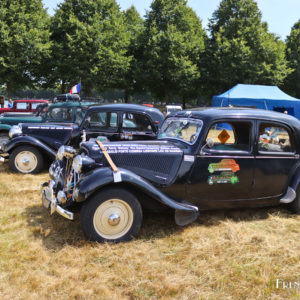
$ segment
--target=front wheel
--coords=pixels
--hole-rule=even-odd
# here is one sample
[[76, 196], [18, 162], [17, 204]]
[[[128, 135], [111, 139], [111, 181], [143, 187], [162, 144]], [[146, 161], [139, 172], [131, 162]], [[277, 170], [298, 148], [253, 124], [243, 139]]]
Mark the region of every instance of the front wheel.
[[142, 209], [140, 204], [136, 197], [131, 193], [124, 189], [117, 188], [115, 189], [108, 189], [96, 193], [86, 202], [82, 206], [80, 214], [80, 222], [85, 236], [90, 240], [100, 242], [115, 242], [128, 241], [135, 237], [139, 231], [142, 223]]
[[29, 146], [21, 146], [16, 148], [11, 152], [11, 153], [9, 157], [9, 165], [11, 169], [15, 172], [26, 174], [35, 174], [40, 172], [43, 167], [43, 157], [39, 150], [33, 147]]

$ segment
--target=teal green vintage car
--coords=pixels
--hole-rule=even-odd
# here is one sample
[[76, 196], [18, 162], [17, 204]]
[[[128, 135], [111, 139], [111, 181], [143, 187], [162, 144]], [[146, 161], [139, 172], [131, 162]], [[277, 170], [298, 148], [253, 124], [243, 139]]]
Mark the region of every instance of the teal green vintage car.
[[32, 115], [25, 116], [27, 115], [15, 116], [17, 115], [10, 116], [6, 116], [0, 117], [0, 147], [9, 140], [9, 131], [13, 125], [17, 125], [21, 123], [75, 123], [80, 124], [89, 105], [94, 103], [80, 102], [58, 102], [49, 106], [48, 109], [38, 116]]

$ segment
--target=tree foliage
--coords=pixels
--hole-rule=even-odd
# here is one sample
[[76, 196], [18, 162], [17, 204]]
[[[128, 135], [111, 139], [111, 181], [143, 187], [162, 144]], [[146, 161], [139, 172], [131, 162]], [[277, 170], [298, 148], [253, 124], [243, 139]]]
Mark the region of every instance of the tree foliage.
[[261, 14], [254, 0], [222, 0], [218, 8], [214, 13], [209, 23], [210, 38], [208, 44], [208, 85], [213, 88], [214, 93], [221, 92], [238, 83], [258, 84], [277, 85], [281, 84], [290, 71], [285, 58], [285, 44], [278, 37], [273, 34], [268, 32], [267, 24], [261, 21]]
[[169, 98], [177, 94], [183, 99], [195, 94], [197, 90], [197, 83], [201, 75], [198, 64], [204, 51], [204, 41], [206, 36], [200, 20], [192, 9], [186, 6], [187, 1], [183, 0], [154, 0], [151, 5], [151, 10], [147, 13], [145, 23], [144, 46], [144, 79], [153, 94], [168, 101]]
[[48, 22], [49, 18], [46, 12], [43, 8], [41, 0], [0, 0], [0, 84], [5, 84], [7, 89], [8, 96], [10, 97], [11, 93], [19, 87], [30, 86], [39, 81], [41, 69], [41, 61], [50, 54], [50, 50]]
[[126, 54], [129, 41], [129, 36], [125, 29], [124, 18], [117, 3], [113, 0], [65, 0], [59, 7], [54, 16], [51, 27], [53, 46], [53, 70], [54, 78], [62, 82], [63, 90], [66, 84], [71, 85], [76, 84], [81, 78], [83, 89], [90, 95], [92, 89], [95, 88], [102, 90], [106, 88], [115, 86], [123, 77], [129, 67], [130, 59]]
[[141, 69], [140, 62], [142, 58], [142, 52], [141, 37], [144, 31], [144, 22], [134, 6], [132, 6], [124, 12], [126, 30], [129, 35], [130, 41], [127, 52], [127, 57], [130, 58], [130, 66], [127, 71], [124, 77], [123, 85], [125, 92], [125, 102], [128, 102], [128, 97], [132, 94], [141, 90], [143, 85], [141, 73]]
[[286, 80], [285, 85], [286, 90], [290, 92], [294, 97], [300, 98], [300, 19], [299, 21], [295, 23], [291, 30], [290, 34], [287, 38], [287, 48], [286, 53], [289, 66], [289, 67], [293, 69], [293, 72], [288, 76]]

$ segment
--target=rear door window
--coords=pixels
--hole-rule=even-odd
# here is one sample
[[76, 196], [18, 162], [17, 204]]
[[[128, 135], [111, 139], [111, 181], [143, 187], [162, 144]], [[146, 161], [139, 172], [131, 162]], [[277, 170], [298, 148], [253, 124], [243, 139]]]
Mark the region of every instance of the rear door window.
[[123, 113], [122, 124], [122, 128], [125, 130], [136, 131], [147, 132], [151, 132], [153, 131], [151, 123], [148, 117], [142, 114], [132, 113]]
[[271, 123], [260, 123], [259, 126], [258, 149], [259, 152], [264, 153], [268, 152], [269, 153], [273, 152], [284, 153], [290, 153], [295, 151], [292, 140], [291, 136], [290, 131], [287, 127], [277, 124]]

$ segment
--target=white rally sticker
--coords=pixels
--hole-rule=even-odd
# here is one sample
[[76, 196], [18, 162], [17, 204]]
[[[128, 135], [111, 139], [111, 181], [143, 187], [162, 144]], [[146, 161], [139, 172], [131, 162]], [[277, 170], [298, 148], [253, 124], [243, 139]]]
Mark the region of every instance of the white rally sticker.
[[115, 172], [113, 172], [114, 182], [121, 182], [122, 180], [121, 176], [121, 172], [119, 171]]
[[184, 155], [184, 161], [194, 162], [195, 159], [194, 156], [188, 155]]

